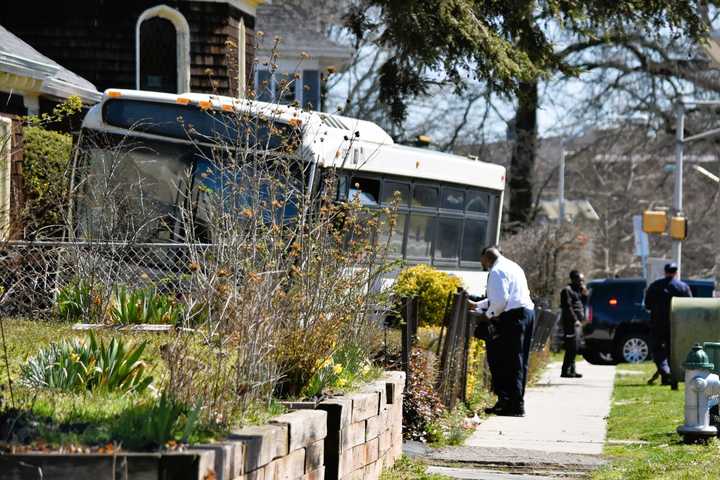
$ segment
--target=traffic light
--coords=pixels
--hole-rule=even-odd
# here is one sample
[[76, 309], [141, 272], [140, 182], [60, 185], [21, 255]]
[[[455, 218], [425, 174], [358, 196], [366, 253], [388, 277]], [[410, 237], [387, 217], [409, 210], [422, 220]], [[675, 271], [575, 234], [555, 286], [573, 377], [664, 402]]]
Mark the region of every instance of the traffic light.
[[673, 239], [678, 240], [685, 240], [687, 237], [687, 218], [680, 216], [673, 216], [670, 221], [670, 235]]
[[667, 228], [667, 215], [665, 211], [657, 211], [647, 210], [643, 212], [642, 221], [642, 228], [645, 233], [664, 234]]

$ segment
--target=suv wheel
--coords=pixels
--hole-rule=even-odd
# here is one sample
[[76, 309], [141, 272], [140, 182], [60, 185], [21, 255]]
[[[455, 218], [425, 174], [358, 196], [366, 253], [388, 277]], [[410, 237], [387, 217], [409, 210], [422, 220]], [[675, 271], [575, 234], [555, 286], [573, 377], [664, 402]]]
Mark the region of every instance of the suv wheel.
[[621, 361], [629, 363], [639, 363], [650, 359], [650, 347], [647, 337], [641, 334], [628, 334], [622, 338], [620, 343], [618, 345], [618, 353], [616, 357]]

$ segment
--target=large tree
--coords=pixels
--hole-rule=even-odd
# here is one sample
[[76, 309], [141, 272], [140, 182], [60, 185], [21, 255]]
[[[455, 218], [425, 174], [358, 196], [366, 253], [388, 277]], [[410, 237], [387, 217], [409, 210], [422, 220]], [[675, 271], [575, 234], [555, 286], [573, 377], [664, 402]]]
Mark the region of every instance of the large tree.
[[672, 0], [521, 0], [510, 1], [446, 0], [357, 0], [347, 17], [347, 25], [358, 39], [372, 32], [376, 43], [394, 54], [385, 59], [380, 67], [380, 100], [388, 106], [393, 118], [399, 122], [407, 115], [407, 100], [426, 94], [432, 85], [448, 82], [461, 92], [469, 83], [481, 81], [490, 91], [516, 99], [516, 115], [513, 123], [514, 143], [509, 177], [510, 197], [510, 223], [523, 224], [530, 220], [533, 203], [532, 177], [537, 139], [538, 83], [558, 73], [568, 76], [580, 75], [582, 70], [568, 60], [567, 52], [556, 46], [556, 39], [570, 37], [588, 42], [606, 43], [623, 40], [630, 30], [633, 35], [660, 32], [670, 35], [686, 37], [693, 41], [700, 41], [708, 30], [702, 14], [708, 2]]

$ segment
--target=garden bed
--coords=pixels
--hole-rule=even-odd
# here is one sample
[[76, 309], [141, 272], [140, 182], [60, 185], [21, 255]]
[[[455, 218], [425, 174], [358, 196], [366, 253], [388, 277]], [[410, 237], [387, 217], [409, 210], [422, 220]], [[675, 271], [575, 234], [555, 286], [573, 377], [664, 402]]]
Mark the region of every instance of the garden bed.
[[[298, 410], [272, 418], [267, 424], [248, 427], [231, 432], [223, 441], [185, 446], [153, 453], [128, 452], [108, 446], [89, 453], [82, 451], [69, 453], [65, 447], [54, 450], [37, 443], [32, 447], [17, 448], [0, 455], [0, 465], [4, 478], [21, 480], [39, 472], [48, 480], [70, 478], [85, 479], [106, 478], [153, 479], [204, 480], [277, 478], [334, 479], [355, 478], [378, 479], [384, 467], [392, 466], [402, 453], [402, 394], [405, 376], [400, 372], [389, 372], [380, 380], [364, 387], [362, 392], [334, 397], [320, 402], [316, 409]], [[24, 451], [39, 446], [47, 451]]]
[[[383, 466], [392, 465], [402, 452], [402, 400], [404, 373], [385, 373], [381, 379], [357, 387], [354, 393], [328, 393], [323, 400], [287, 402], [285, 407], [278, 402], [248, 408], [246, 416], [235, 422], [249, 426], [224, 430], [199, 425], [188, 434], [192, 413], [182, 409], [175, 411], [172, 402], [157, 401], [157, 393], [148, 388], [124, 393], [108, 391], [60, 391], [56, 389], [33, 388], [21, 381], [28, 365], [39, 350], [58, 342], [72, 342], [89, 334], [65, 323], [3, 320], [10, 375], [13, 380], [12, 399], [7, 388], [2, 391], [3, 408], [0, 417], [0, 466], [4, 478], [20, 479], [41, 471], [44, 479], [73, 477], [78, 478], [101, 478], [128, 473], [128, 478], [220, 479], [225, 478], [346, 478], [360, 471], [365, 478], [378, 478]], [[145, 344], [142, 357], [147, 374], [157, 378], [167, 375], [163, 357], [169, 337], [152, 332], [109, 328], [92, 331], [97, 344], [109, 347], [114, 339], [121, 339], [128, 345]], [[333, 374], [320, 386], [342, 377], [342, 368], [329, 359], [324, 369]], [[149, 421], [168, 417], [169, 423]], [[302, 408], [285, 414], [282, 410]]]

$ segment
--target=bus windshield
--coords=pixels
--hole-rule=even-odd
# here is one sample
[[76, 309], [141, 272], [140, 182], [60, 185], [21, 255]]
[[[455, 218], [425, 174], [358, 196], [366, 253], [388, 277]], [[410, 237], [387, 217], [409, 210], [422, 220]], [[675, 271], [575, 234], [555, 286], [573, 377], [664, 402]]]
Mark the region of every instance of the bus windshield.
[[[288, 162], [295, 166], [284, 173], [262, 162], [263, 158], [247, 152], [238, 153], [231, 150], [204, 145], [176, 142], [168, 142], [132, 136], [102, 135], [98, 132], [84, 131], [81, 149], [83, 156], [76, 175], [80, 181], [77, 202], [77, 233], [83, 238], [123, 240], [142, 242], [185, 241], [185, 227], [190, 215], [202, 241], [210, 242], [208, 224], [220, 214], [238, 214], [248, 207], [255, 207], [254, 202], [282, 206], [262, 213], [266, 221], [287, 222], [297, 214], [296, 198], [305, 183], [306, 172], [298, 161]], [[258, 166], [265, 167], [258, 173]]]
[[81, 237], [150, 242], [170, 240], [178, 213], [178, 201], [192, 166], [193, 153], [189, 145], [147, 140], [136, 142], [129, 138], [105, 137], [100, 141], [89, 132], [84, 132], [81, 150], [83, 155], [76, 174], [81, 182], [77, 200], [77, 214], [78, 232]]

